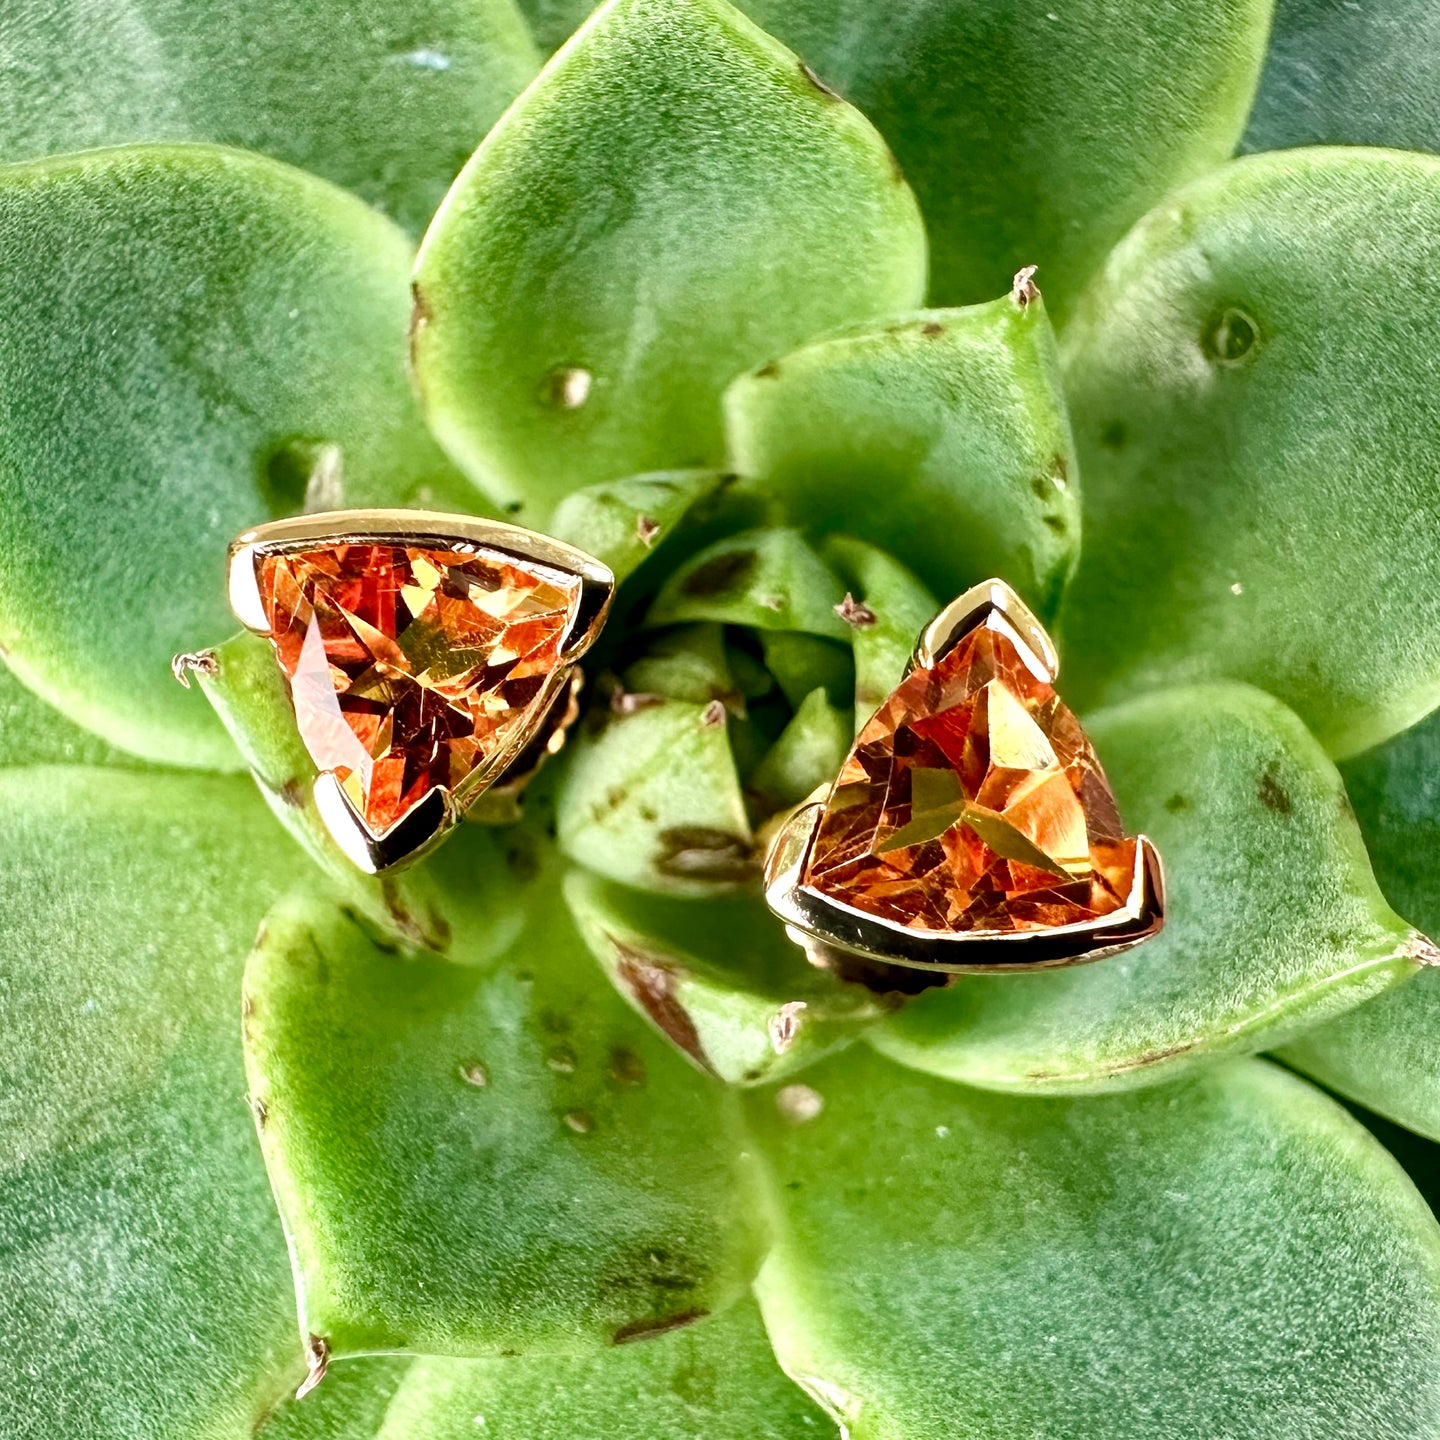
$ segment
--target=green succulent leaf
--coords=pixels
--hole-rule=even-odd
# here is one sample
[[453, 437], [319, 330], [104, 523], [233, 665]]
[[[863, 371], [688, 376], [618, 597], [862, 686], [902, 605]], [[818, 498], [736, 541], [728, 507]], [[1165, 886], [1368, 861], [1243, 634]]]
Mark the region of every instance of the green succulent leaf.
[[758, 1084], [793, 1072], [846, 1043], [884, 1012], [884, 1003], [868, 990], [811, 967], [754, 895], [701, 902], [646, 895], [580, 870], [566, 877], [565, 897], [587, 946], [623, 996], [700, 1069], [735, 1084]]
[[538, 900], [535, 923], [504, 959], [482, 970], [378, 945], [346, 913], [327, 904], [291, 905], [272, 913], [246, 973], [246, 1057], [251, 1089], [262, 1109], [261, 1143], [295, 1258], [303, 1329], [336, 1357], [387, 1350], [462, 1355], [595, 1350], [719, 1311], [742, 1294], [759, 1253], [758, 1220], [730, 1093], [689, 1068], [619, 1000], [585, 954], [557, 893]]
[[71, 722], [61, 711], [37, 697], [0, 661], [0, 763], [7, 767], [59, 764], [117, 766], [129, 769], [146, 769], [145, 763], [129, 753], [109, 744], [98, 735]]
[[717, 464], [724, 454], [718, 398], [732, 376], [825, 330], [919, 304], [925, 281], [925, 238], [913, 197], [869, 123], [810, 79], [796, 58], [722, 0], [610, 0], [560, 53], [492, 131], [457, 181], [422, 246], [417, 275], [415, 366], [429, 414], [444, 444], [491, 492], [540, 524], [561, 495], [587, 482], [667, 467]]
[[1356, 6], [1340, 0], [1278, 0], [1269, 50], [1243, 146], [1250, 152], [1314, 144], [1379, 145], [1425, 151], [1440, 151], [1440, 12], [1426, 0], [1390, 0], [1383, 6]]
[[718, 471], [682, 470], [604, 481], [569, 494], [557, 505], [548, 527], [552, 534], [587, 551], [608, 565], [619, 582], [627, 578], [667, 539], [696, 504], [713, 494], [725, 480]]
[[1065, 611], [1066, 654], [1076, 698], [1091, 704], [1135, 689], [1222, 675], [1262, 685], [1291, 705], [1335, 756], [1355, 753], [1411, 724], [1440, 702], [1440, 592], [1414, 581], [1440, 566], [1440, 419], [1415, 396], [1430, 393], [1431, 333], [1440, 315], [1440, 159], [1396, 152], [1317, 148], [1238, 161], [1164, 202], [1127, 237], [1089, 290], [1065, 339], [1069, 391], [1085, 480], [1085, 545]]
[[1216, 685], [1162, 693], [1091, 717], [1088, 727], [1128, 825], [1151, 836], [1163, 857], [1168, 889], [1163, 933], [1133, 950], [1091, 965], [1026, 975], [973, 978], [919, 997], [875, 1038], [895, 1059], [971, 1084], [1024, 1091], [1092, 1091], [1151, 1082], [1200, 1059], [1272, 1045], [1361, 1003], [1410, 975], [1434, 948], [1388, 908], [1375, 881], [1337, 772], [1298, 720], [1276, 701], [1244, 686]]
[[[213, 650], [213, 666], [195, 671], [195, 678], [231, 736], [272, 812], [327, 874], [331, 891], [361, 910], [369, 920], [398, 939], [477, 963], [494, 958], [513, 943], [524, 921], [527, 872], [533, 868], [534, 848], [528, 831], [465, 825], [426, 861], [378, 877], [361, 874], [336, 844], [320, 815], [312, 790], [318, 772], [299, 735], [287, 687], [269, 642], [244, 631]], [[483, 927], [468, 928], [463, 945], [452, 946], [457, 926], [454, 900], [462, 897], [470, 912], [484, 917]]]
[[300, 0], [254, 0], [242, 5], [196, 6], [184, 0], [58, 0], [48, 4], [7, 6], [0, 28], [0, 160], [10, 161], [134, 142], [211, 141], [262, 152], [349, 188], [415, 233], [423, 229], [452, 179], [499, 114], [536, 72], [539, 58], [513, 0], [366, 0], [340, 7]]
[[818, 690], [829, 700], [848, 705], [854, 682], [853, 659], [848, 646], [797, 631], [764, 631], [759, 637], [764, 666], [792, 708], [798, 711], [809, 695]]
[[[1435, 1041], [1440, 1032], [1440, 973], [1427, 969], [1411, 982], [1301, 1036], [1282, 1052], [1283, 1058], [1343, 1094], [1409, 1128], [1440, 1141], [1440, 1058]], [[1440, 852], [1440, 715], [1439, 711], [1410, 730], [1341, 767], [1379, 883], [1395, 908], [1431, 936], [1440, 934], [1440, 877], [1436, 873], [1436, 857]]]
[[781, 1233], [758, 1281], [758, 1298], [782, 1364], [861, 1440], [1013, 1440], [1151, 1440], [1158, 1435], [1266, 1436], [1266, 1440], [1397, 1440], [1440, 1435], [1440, 1380], [1430, 1359], [1440, 1341], [1440, 1227], [1399, 1167], [1342, 1109], [1296, 1078], [1255, 1060], [1218, 1068], [1191, 1084], [1101, 1100], [1025, 1102], [948, 1085], [851, 1052], [810, 1072], [804, 1105], [785, 1090], [753, 1100], [754, 1127], [772, 1166]]
[[852, 596], [864, 607], [858, 611], [851, 608], [851, 636], [856, 670], [855, 723], [858, 731], [900, 682], [922, 629], [934, 618], [940, 608], [933, 596], [904, 566], [882, 550], [848, 537], [831, 537], [821, 553], [851, 588]]
[[756, 810], [767, 816], [800, 803], [820, 786], [829, 784], [845, 761], [854, 731], [853, 715], [832, 705], [822, 688], [805, 697], [771, 749], [766, 753], [748, 779], [747, 790], [757, 798]]
[[743, 709], [744, 696], [735, 677], [725, 643], [723, 627], [717, 623], [700, 623], [673, 628], [653, 639], [645, 652], [626, 668], [622, 677], [622, 698], [615, 702], [623, 709], [637, 697], [656, 696], [703, 705], [719, 699], [728, 709]]
[[824, 79], [867, 115], [887, 139], [916, 190], [931, 236], [934, 302], [969, 304], [993, 296], [1022, 264], [1038, 264], [1047, 293], [1063, 306], [1130, 224], [1167, 191], [1229, 158], [1243, 129], [1263, 60], [1272, 0], [1173, 0], [1160, 6], [1137, 0], [917, 0], [900, 8], [861, 0], [746, 0], [746, 12], [797, 51]]
[[1281, 1059], [1340, 1093], [1433, 1140], [1440, 1140], [1440, 1065], [1436, 1053], [1436, 1037], [1440, 1032], [1440, 972], [1428, 968], [1408, 983], [1300, 1037], [1278, 1052]]
[[756, 878], [754, 841], [727, 732], [727, 713], [717, 700], [704, 705], [642, 696], [637, 709], [604, 717], [604, 727], [578, 738], [557, 794], [559, 844], [571, 859], [613, 879], [648, 890], [691, 895], [710, 895]]
[[194, 1435], [209, 1440], [244, 1440], [280, 1393], [297, 1382], [289, 1262], [246, 1109], [238, 1021], [240, 971], [260, 918], [293, 877], [296, 855], [245, 780], [59, 766], [9, 769], [0, 774], [0, 1010], [5, 1015], [0, 1080], [0, 1432], [8, 1436], [92, 1436], [118, 1440]]
[[550, 1363], [523, 1360], [468, 1363], [431, 1359], [418, 1360], [392, 1406], [378, 1440], [473, 1440], [479, 1425], [486, 1440], [609, 1440], [618, 1436], [641, 1436], [653, 1440], [803, 1440], [824, 1440], [835, 1433], [825, 1416], [779, 1371], [754, 1303], [746, 1302], [717, 1317], [672, 1335], [593, 1358], [571, 1360], [561, 1373]]
[[721, 540], [694, 555], [667, 580], [647, 614], [646, 624], [656, 626], [695, 621], [715, 621], [767, 631], [792, 631], [848, 642], [849, 630], [837, 612], [845, 594], [839, 580], [798, 531], [784, 526], [752, 530]]
[[103, 151], [9, 168], [0, 176], [0, 644], [24, 682], [77, 722], [141, 756], [169, 763], [233, 768], [239, 758], [201, 699], [173, 683], [170, 656], [218, 641], [233, 630], [222, 577], [226, 543], [241, 529], [303, 505], [306, 471], [321, 452], [337, 460], [347, 504], [425, 499], [428, 485], [458, 483], [423, 427], [402, 367], [408, 244], [399, 231], [354, 197], [270, 160], [204, 146]]
[[850, 529], [902, 554], [925, 584], [948, 598], [991, 576], [1002, 576], [1040, 611], [1053, 612], [1076, 555], [1079, 537], [1078, 469], [1061, 384], [1058, 352], [1042, 302], [1007, 298], [963, 309], [923, 311], [871, 330], [821, 340], [735, 380], [724, 397], [731, 465], [813, 534]]

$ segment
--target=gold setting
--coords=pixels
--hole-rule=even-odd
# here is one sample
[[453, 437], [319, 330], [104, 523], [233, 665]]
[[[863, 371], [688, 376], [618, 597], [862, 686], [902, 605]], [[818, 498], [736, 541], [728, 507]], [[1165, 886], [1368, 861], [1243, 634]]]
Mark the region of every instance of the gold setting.
[[[277, 521], [243, 532], [230, 545], [227, 584], [231, 609], [249, 631], [268, 638], [272, 629], [259, 591], [258, 566], [262, 559], [329, 546], [376, 544], [494, 555], [526, 567], [541, 567], [580, 581], [578, 600], [562, 639], [558, 662], [549, 673], [524, 725], [516, 726], [500, 746], [453, 788], [433, 786], [382, 832], [370, 828], [332, 770], [319, 771], [312, 792], [318, 812], [342, 852], [361, 870], [375, 874], [415, 860], [438, 844], [484, 792], [497, 785], [513, 795], [548, 753], [560, 749], [566, 724], [574, 718], [575, 667], [601, 631], [616, 587], [612, 571], [589, 554], [555, 539], [498, 521], [420, 511], [394, 510], [346, 510]], [[544, 733], [544, 746], [533, 744]]]
[[[919, 930], [846, 904], [802, 883], [825, 808], [828, 785], [797, 808], [778, 830], [767, 855], [764, 879], [766, 903], [816, 964], [826, 965], [832, 952], [913, 968], [953, 974], [1029, 971], [1090, 962], [1124, 951], [1157, 934], [1164, 923], [1164, 876], [1159, 854], [1145, 835], [1135, 837], [1135, 862], [1129, 892], [1120, 909], [1082, 922], [1031, 930], [946, 932]], [[921, 632], [905, 675], [935, 666], [982, 622], [998, 619], [1025, 665], [1048, 684], [1055, 680], [1059, 667], [1057, 651], [1045, 629], [1007, 584], [995, 578], [972, 588], [943, 609]]]

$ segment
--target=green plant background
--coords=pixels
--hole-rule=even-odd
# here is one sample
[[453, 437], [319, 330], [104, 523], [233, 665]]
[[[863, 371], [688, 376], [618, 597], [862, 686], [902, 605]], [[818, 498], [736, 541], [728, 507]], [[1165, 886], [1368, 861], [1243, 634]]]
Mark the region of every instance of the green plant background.
[[[591, 17], [583, 0], [258, 0], [242, 6], [21, 0], [0, 10], [0, 1437], [4, 1440], [799, 1440], [1421, 1439], [1440, 1436], [1440, 986], [1429, 936], [1440, 928], [1440, 158], [1440, 30], [1425, 0], [908, 0], [611, 0]], [[899, 995], [810, 968], [758, 900], [758, 862], [776, 815], [831, 777], [939, 602], [992, 573], [1007, 577], [1057, 630], [1064, 694], [1083, 711], [1130, 827], [1155, 837], [1170, 874], [1170, 920], [1158, 940], [1094, 966]], [[593, 662], [587, 716], [510, 827], [465, 826], [430, 861], [381, 882], [350, 872], [307, 799], [313, 773], [266, 645], [231, 633], [221, 575], [230, 535], [261, 520], [330, 504], [403, 504], [520, 518], [603, 556], [623, 585]], [[178, 688], [171, 654], [213, 646], [217, 672]], [[317, 1355], [329, 1371], [306, 1399], [291, 1398]], [[1044, 299], [1009, 289], [1031, 263]]]

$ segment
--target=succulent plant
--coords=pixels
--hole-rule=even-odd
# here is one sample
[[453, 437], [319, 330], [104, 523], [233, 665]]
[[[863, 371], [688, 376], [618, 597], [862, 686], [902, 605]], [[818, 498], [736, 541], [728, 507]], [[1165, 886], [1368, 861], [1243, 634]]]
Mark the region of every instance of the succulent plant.
[[[911, 0], [610, 0], [591, 16], [580, 0], [258, 0], [232, 7], [64, 0], [0, 14], [0, 1055], [0, 1440], [756, 1440], [1022, 1440], [1421, 1440], [1440, 1431], [1440, 996], [1440, 612], [1440, 158], [1440, 30], [1423, 0]], [[1066, 698], [1081, 707], [1124, 812], [1166, 855], [1171, 915], [1159, 938], [1093, 966], [928, 986], [810, 967], [759, 899], [758, 860], [779, 816], [832, 776], [940, 601], [994, 573], [1057, 628]], [[351, 869], [319, 823], [283, 680], [262, 640], [233, 632], [222, 583], [226, 541], [257, 521], [337, 505], [411, 505], [519, 519], [600, 555], [622, 581], [614, 616], [588, 661], [587, 713], [515, 813], [490, 813], [415, 866], [378, 879]]]

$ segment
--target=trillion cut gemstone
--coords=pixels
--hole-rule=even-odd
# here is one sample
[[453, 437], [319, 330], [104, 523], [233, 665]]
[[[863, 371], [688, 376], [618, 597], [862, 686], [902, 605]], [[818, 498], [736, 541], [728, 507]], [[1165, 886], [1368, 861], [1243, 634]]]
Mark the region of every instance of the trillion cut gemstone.
[[826, 802], [802, 879], [805, 888], [852, 908], [920, 932], [1014, 933], [1087, 922], [1119, 910], [1129, 897], [1136, 864], [1136, 841], [1124, 837], [1113, 795], [1087, 737], [1004, 616], [994, 610], [932, 668], [915, 668], [862, 730]]
[[581, 579], [497, 552], [441, 549], [380, 543], [351, 543], [261, 557], [256, 574], [272, 643], [289, 684], [300, 736], [319, 770], [333, 772], [371, 833], [381, 835], [438, 785], [454, 792], [475, 769], [511, 742], [546, 700], [545, 681], [557, 669], [562, 643], [579, 602]]

